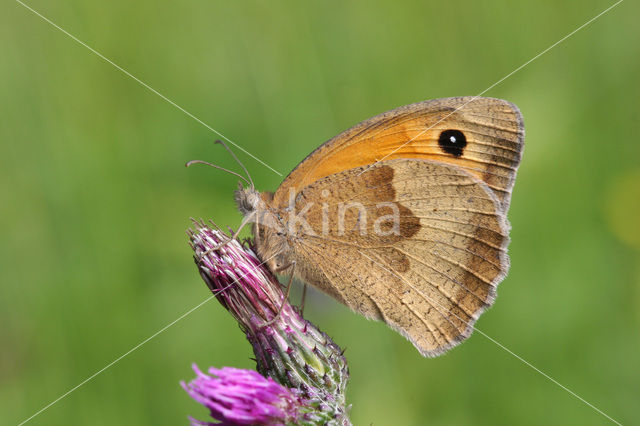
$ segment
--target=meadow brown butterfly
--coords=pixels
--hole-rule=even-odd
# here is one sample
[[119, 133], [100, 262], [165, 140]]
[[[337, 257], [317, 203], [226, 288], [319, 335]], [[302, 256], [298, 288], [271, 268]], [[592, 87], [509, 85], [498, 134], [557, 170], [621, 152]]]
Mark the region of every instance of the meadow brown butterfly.
[[245, 223], [252, 222], [257, 253], [273, 272], [289, 271], [303, 281], [316, 287], [365, 317], [383, 321], [409, 339], [424, 356], [438, 356], [470, 336], [479, 315], [495, 301], [497, 284], [504, 278], [509, 266], [507, 252], [509, 226], [506, 217], [516, 173], [523, 152], [524, 130], [522, 117], [516, 105], [499, 99], [471, 97], [432, 100], [401, 107], [369, 119], [329, 140], [314, 151], [287, 176], [275, 193], [257, 191], [252, 184], [236, 191], [235, 197]]

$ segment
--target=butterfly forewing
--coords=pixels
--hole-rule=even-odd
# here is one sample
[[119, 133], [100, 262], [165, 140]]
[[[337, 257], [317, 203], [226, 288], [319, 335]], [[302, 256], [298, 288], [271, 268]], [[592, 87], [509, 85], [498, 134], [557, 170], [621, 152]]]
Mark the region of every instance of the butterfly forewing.
[[464, 169], [486, 183], [494, 192], [504, 210], [507, 210], [516, 170], [521, 158], [524, 138], [524, 128], [521, 114], [515, 105], [501, 99], [470, 97], [431, 100], [401, 107], [369, 119], [338, 135], [321, 146], [296, 167], [279, 188], [275, 195], [275, 204], [285, 203], [289, 188], [301, 189], [323, 177], [342, 171], [388, 159], [407, 158], [433, 160], [448, 163]]

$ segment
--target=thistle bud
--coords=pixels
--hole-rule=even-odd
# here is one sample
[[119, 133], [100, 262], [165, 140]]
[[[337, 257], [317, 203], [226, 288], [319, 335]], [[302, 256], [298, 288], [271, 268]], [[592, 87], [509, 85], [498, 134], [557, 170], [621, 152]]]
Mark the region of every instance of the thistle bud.
[[230, 241], [226, 235], [201, 223], [196, 223], [196, 229], [189, 232], [190, 242], [195, 254], [194, 258], [202, 278], [221, 304], [234, 316], [253, 348], [258, 372], [294, 392], [300, 403], [300, 415], [299, 424], [320, 424], [349, 425], [345, 395], [348, 372], [347, 364], [340, 348], [313, 324], [302, 317], [297, 309], [289, 303], [277, 278], [256, 255], [249, 240], [242, 244], [235, 240]]

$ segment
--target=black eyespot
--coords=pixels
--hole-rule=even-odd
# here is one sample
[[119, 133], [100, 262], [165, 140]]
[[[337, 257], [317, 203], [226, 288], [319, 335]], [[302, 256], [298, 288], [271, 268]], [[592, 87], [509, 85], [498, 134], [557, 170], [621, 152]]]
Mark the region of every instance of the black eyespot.
[[453, 129], [449, 129], [441, 132], [438, 142], [440, 147], [443, 151], [456, 157], [460, 157], [462, 155], [463, 151], [467, 144], [466, 137], [461, 131]]

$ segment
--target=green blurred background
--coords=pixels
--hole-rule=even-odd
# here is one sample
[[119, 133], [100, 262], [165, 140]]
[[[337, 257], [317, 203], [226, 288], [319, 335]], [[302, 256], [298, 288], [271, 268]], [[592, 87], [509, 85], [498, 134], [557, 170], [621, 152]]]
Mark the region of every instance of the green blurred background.
[[[190, 217], [214, 218], [219, 224], [237, 226], [240, 220], [231, 196], [237, 179], [206, 167], [183, 168], [187, 159], [205, 159], [237, 170], [229, 155], [212, 143], [216, 135], [14, 1], [0, 5], [0, 230], [0, 424], [17, 424], [205, 299], [209, 295], [193, 264], [185, 233]], [[31, 0], [28, 4], [285, 175], [318, 144], [363, 119], [401, 105], [432, 98], [477, 94], [612, 4], [607, 1], [493, 1], [335, 2], [91, 1], [52, 2]], [[524, 113], [527, 132], [525, 153], [512, 200], [511, 273], [500, 286], [498, 302], [476, 324], [482, 330], [622, 423], [640, 424], [640, 146], [637, 133], [640, 87], [640, 6], [628, 0], [485, 94], [514, 101]], [[607, 424], [606, 419], [478, 333], [445, 356], [426, 360], [404, 339], [381, 324], [366, 321], [316, 292], [307, 303], [307, 316], [346, 348], [352, 374], [348, 393], [354, 425]], [[252, 368], [250, 348], [231, 317], [214, 300], [195, 311], [32, 420], [32, 425], [178, 425], [187, 423], [187, 414], [206, 419], [206, 412], [185, 394], [178, 381], [194, 377], [189, 364]], [[261, 190], [275, 189], [282, 178], [240, 152]]]

